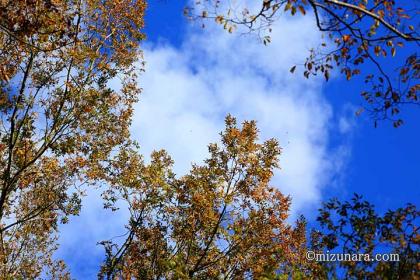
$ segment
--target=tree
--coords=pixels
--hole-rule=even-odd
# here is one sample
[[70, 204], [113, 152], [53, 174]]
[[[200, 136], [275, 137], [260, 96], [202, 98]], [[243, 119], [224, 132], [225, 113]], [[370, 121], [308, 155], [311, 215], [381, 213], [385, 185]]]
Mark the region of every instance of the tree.
[[[119, 0], [115, 1], [103, 0], [43, 0], [37, 1], [7, 0], [0, 3], [0, 156], [0, 273], [3, 279], [31, 279], [48, 274], [55, 279], [67, 277], [62, 262], [50, 258], [56, 247], [57, 224], [61, 222], [67, 222], [68, 216], [79, 213], [83, 184], [96, 182], [102, 171], [102, 162], [109, 157], [114, 150], [124, 147], [129, 140], [129, 127], [133, 104], [137, 99], [139, 91], [135, 83], [135, 63], [140, 58], [139, 43], [143, 38], [141, 31], [145, 5], [144, 1]], [[120, 78], [123, 85], [119, 91], [108, 88], [108, 81]]]
[[367, 201], [363, 200], [362, 196], [355, 194], [351, 201], [341, 202], [336, 199], [332, 199], [324, 204], [317, 219], [321, 229], [312, 231], [312, 249], [319, 251], [326, 251], [349, 254], [366, 254], [373, 256], [377, 253], [399, 254], [399, 261], [388, 261], [374, 262], [365, 260], [361, 261], [348, 261], [336, 263], [321, 263], [324, 267], [325, 278], [332, 278], [337, 277], [347, 279], [419, 279], [420, 247], [419, 218], [420, 213], [413, 204], [409, 204], [405, 207], [393, 211], [389, 210], [382, 216], [375, 212], [374, 206]]
[[190, 173], [178, 179], [171, 170], [172, 159], [163, 151], [153, 153], [151, 163], [147, 166], [135, 151], [124, 151], [110, 166], [113, 174], [119, 174], [112, 177], [111, 183], [114, 187], [106, 195], [110, 207], [121, 198], [128, 203], [131, 215], [125, 242], [121, 246], [110, 241], [102, 242], [106, 250], [106, 259], [100, 273], [100, 278], [113, 279], [288, 279], [298, 279], [311, 272], [305, 258], [304, 251], [306, 247], [305, 230], [305, 223], [300, 219], [294, 228], [286, 221], [291, 200], [269, 184], [274, 168], [278, 167], [278, 158], [280, 151], [277, 141], [272, 139], [261, 144], [257, 143], [258, 133], [255, 122], [244, 122], [242, 128], [238, 128], [234, 117], [228, 116], [226, 120], [226, 129], [221, 135], [221, 146], [214, 144], [209, 145], [210, 156], [203, 165], [193, 165]]
[[[410, 104], [419, 105], [418, 91], [420, 87], [418, 81], [420, 74], [420, 65], [417, 53], [420, 37], [417, 31], [419, 22], [416, 16], [418, 9], [416, 1], [402, 1], [406, 7], [399, 7], [401, 1], [385, 0], [260, 0], [258, 4], [236, 4], [215, 0], [195, 1], [195, 6], [186, 9], [186, 13], [190, 18], [206, 20], [213, 19], [231, 33], [239, 27], [244, 27], [247, 31], [257, 33], [265, 44], [269, 43], [271, 39], [269, 35], [273, 24], [280, 16], [295, 15], [300, 14], [304, 16], [309, 10], [314, 16], [314, 22], [320, 31], [324, 33], [324, 42], [319, 46], [314, 46], [304, 64], [303, 74], [307, 78], [321, 73], [328, 81], [332, 69], [336, 67], [349, 80], [363, 71], [360, 66], [367, 61], [377, 69], [371, 71], [366, 67], [365, 80], [366, 85], [361, 94], [368, 103], [363, 107], [371, 114], [375, 121], [382, 120], [391, 120], [396, 128], [402, 124], [402, 120], [399, 116], [400, 110], [404, 105]], [[293, 66], [290, 71], [294, 72], [297, 66]], [[394, 66], [386, 66], [387, 63]]]
[[[106, 257], [99, 273], [99, 279], [415, 279], [419, 278], [418, 265], [420, 258], [419, 211], [411, 204], [393, 211], [389, 210], [382, 216], [375, 212], [374, 206], [357, 195], [349, 202], [332, 199], [324, 203], [317, 218], [318, 226], [309, 231], [302, 216], [293, 227], [287, 219], [290, 205], [290, 197], [286, 197], [276, 188], [269, 186], [274, 169], [278, 167], [278, 157], [281, 151], [276, 140], [272, 139], [260, 144], [255, 122], [244, 122], [241, 128], [237, 127], [235, 119], [229, 115], [226, 119], [226, 129], [221, 135], [221, 145], [209, 144], [209, 158], [201, 165], [194, 165], [188, 174], [179, 178], [172, 171], [173, 160], [163, 151], [153, 152], [150, 164], [145, 164], [135, 147], [124, 150], [108, 163], [107, 171], [110, 177], [106, 179], [110, 187], [104, 194], [107, 209], [117, 210], [116, 205], [125, 202], [129, 209], [130, 216], [124, 242], [103, 241]], [[349, 255], [351, 259], [340, 262], [325, 262], [306, 259], [308, 250], [317, 254], [340, 253]], [[378, 253], [398, 254], [399, 261], [372, 261], [364, 259], [359, 255], [374, 257]], [[352, 259], [355, 254], [362, 260]]]

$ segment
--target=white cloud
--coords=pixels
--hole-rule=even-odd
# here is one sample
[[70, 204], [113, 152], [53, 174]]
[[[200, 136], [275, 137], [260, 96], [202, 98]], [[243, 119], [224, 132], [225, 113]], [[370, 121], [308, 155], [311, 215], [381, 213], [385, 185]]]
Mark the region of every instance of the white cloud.
[[[148, 155], [154, 149], [167, 149], [175, 161], [175, 171], [179, 174], [187, 172], [193, 162], [200, 163], [207, 155], [207, 144], [219, 140], [219, 133], [224, 127], [224, 118], [229, 112], [241, 120], [257, 119], [263, 140], [273, 137], [278, 139], [284, 151], [280, 159], [281, 169], [276, 174], [272, 184], [293, 197], [293, 210], [294, 214], [307, 210], [313, 210], [321, 198], [322, 187], [332, 178], [343, 160], [339, 153], [333, 154], [328, 148], [331, 126], [332, 110], [322, 95], [322, 80], [307, 80], [298, 74], [292, 75], [289, 71], [291, 66], [302, 61], [310, 48], [321, 41], [310, 16], [299, 19], [280, 20], [274, 30], [270, 46], [264, 46], [253, 37], [228, 34], [218, 26], [203, 30], [190, 30], [183, 45], [179, 49], [167, 44], [150, 44], [145, 47], [146, 72], [139, 77], [139, 83], [144, 88], [140, 101], [135, 109], [132, 133], [141, 146], [142, 153]], [[69, 226], [62, 228], [61, 247], [58, 255], [66, 260], [77, 277], [83, 279], [95, 277], [99, 261], [103, 256], [103, 248], [96, 246], [96, 242], [125, 232], [123, 226], [127, 220], [125, 211], [111, 217], [103, 210], [99, 195], [94, 193], [85, 201], [81, 216], [74, 219]]]
[[360, 109], [355, 106], [349, 103], [346, 103], [341, 110], [341, 113], [339, 117], [338, 124], [338, 128], [341, 134], [351, 134], [355, 132], [356, 124], [357, 126], [356, 120], [357, 122], [356, 117], [357, 119], [356, 112]]
[[[129, 215], [124, 205], [120, 204], [120, 211], [114, 212], [103, 209], [103, 202], [100, 195], [103, 190], [90, 188], [87, 193], [87, 197], [84, 197], [82, 210], [79, 216], [71, 218], [68, 224], [60, 226], [59, 248], [55, 255], [57, 258], [64, 259], [71, 272], [71, 276], [75, 279], [95, 279], [101, 263], [105, 257], [105, 252], [103, 246], [97, 244], [97, 242], [108, 240], [114, 237], [121, 236], [127, 232], [124, 226], [128, 223]], [[125, 237], [119, 237], [116, 241], [124, 240]]]
[[283, 148], [283, 154], [280, 159], [282, 168], [276, 175], [273, 183], [293, 198], [293, 210], [299, 212], [308, 206], [314, 205], [319, 201], [321, 189], [331, 175], [333, 163], [328, 155], [329, 120], [332, 114], [331, 109], [321, 94], [321, 80], [306, 80], [298, 74], [292, 75], [289, 71], [291, 66], [302, 61], [310, 48], [320, 42], [320, 37], [310, 17], [297, 20], [280, 20], [275, 28], [271, 45], [265, 46], [251, 36], [241, 36], [229, 34], [217, 27], [191, 32], [182, 46], [178, 49], [168, 45], [150, 45], [146, 47], [145, 56], [147, 62], [145, 74], [138, 79], [144, 90], [141, 99], [136, 108], [132, 133], [142, 146], [142, 152], [147, 155], [154, 149], [167, 149], [175, 161], [175, 170], [180, 174], [187, 172], [192, 162], [199, 163], [207, 156], [207, 144], [218, 140], [218, 134], [223, 128], [223, 119], [229, 112], [241, 120], [257, 119], [263, 139], [274, 137], [279, 140]]

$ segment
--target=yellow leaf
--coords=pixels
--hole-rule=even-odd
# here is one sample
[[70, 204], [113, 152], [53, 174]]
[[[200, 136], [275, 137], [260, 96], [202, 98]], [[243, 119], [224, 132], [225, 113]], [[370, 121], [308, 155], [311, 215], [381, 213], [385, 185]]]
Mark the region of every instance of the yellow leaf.
[[343, 38], [343, 42], [345, 42], [345, 43], [349, 41], [350, 37], [350, 35], [343, 35], [342, 40]]
[[306, 14], [306, 12], [303, 6], [299, 6], [298, 8], [300, 12], [304, 15]]

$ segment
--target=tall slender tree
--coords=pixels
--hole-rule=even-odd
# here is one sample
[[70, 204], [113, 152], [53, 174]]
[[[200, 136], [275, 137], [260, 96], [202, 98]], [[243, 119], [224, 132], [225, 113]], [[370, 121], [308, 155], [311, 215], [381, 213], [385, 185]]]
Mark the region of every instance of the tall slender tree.
[[[109, 157], [112, 151], [122, 146], [127, 142], [133, 103], [137, 100], [139, 90], [135, 83], [135, 62], [141, 58], [139, 44], [143, 37], [141, 31], [145, 6], [144, 1], [118, 0], [6, 0], [0, 2], [0, 238], [0, 276], [7, 279], [32, 279], [44, 273], [50, 273], [53, 278], [65, 277], [65, 273], [59, 276], [63, 267], [62, 262], [52, 260], [51, 255], [55, 249], [56, 230], [58, 222], [66, 222], [69, 215], [77, 214], [80, 207], [80, 186], [88, 182], [94, 182], [101, 173], [101, 162]], [[122, 86], [120, 90], [109, 89], [108, 83], [112, 79], [122, 79]]]
[[115, 202], [119, 197], [128, 203], [131, 215], [126, 240], [120, 245], [110, 242], [104, 242], [107, 257], [100, 274], [101, 279], [280, 279], [291, 277], [298, 279], [313, 272], [316, 264], [306, 262], [304, 252], [306, 245], [304, 220], [300, 221], [294, 227], [286, 221], [289, 214], [290, 199], [269, 184], [274, 170], [278, 165], [278, 158], [280, 151], [277, 141], [272, 139], [262, 143], [257, 143], [258, 133], [255, 122], [245, 122], [241, 128], [237, 127], [235, 118], [228, 116], [226, 120], [226, 129], [221, 135], [221, 145], [215, 144], [209, 145], [209, 158], [201, 165], [194, 165], [188, 175], [177, 179], [171, 169], [172, 161], [165, 152], [154, 152], [150, 165], [144, 165], [141, 159], [134, 151], [130, 153], [126, 151], [114, 162], [113, 169], [116, 174], [113, 191], [108, 194], [109, 202]]

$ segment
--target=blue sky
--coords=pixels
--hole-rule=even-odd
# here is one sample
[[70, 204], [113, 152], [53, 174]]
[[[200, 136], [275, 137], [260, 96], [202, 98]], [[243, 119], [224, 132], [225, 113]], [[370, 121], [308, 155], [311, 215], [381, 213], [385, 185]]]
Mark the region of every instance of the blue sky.
[[[206, 155], [206, 144], [218, 140], [218, 133], [223, 127], [224, 115], [231, 113], [241, 119], [257, 119], [263, 139], [277, 137], [283, 149], [283, 154], [280, 161], [282, 168], [275, 176], [273, 184], [293, 197], [293, 215], [305, 214], [310, 220], [314, 218], [321, 202], [334, 196], [344, 200], [350, 198], [354, 192], [361, 194], [375, 205], [379, 211], [400, 207], [408, 202], [420, 204], [420, 149], [418, 144], [420, 133], [420, 109], [406, 108], [405, 125], [395, 130], [390, 123], [381, 123], [375, 130], [372, 120], [366, 116], [356, 117], [354, 113], [364, 102], [358, 94], [364, 85], [357, 79], [349, 83], [336, 74], [327, 84], [322, 79], [306, 80], [298, 73], [290, 74], [288, 70], [293, 64], [303, 62], [310, 46], [319, 42], [320, 38], [310, 17], [299, 19], [284, 19], [274, 28], [273, 43], [266, 47], [250, 36], [229, 35], [220, 28], [214, 26], [201, 30], [186, 20], [182, 14], [185, 4], [181, 1], [162, 1], [149, 2], [145, 31], [148, 38], [144, 45], [147, 72], [139, 77], [139, 82], [143, 89], [143, 94], [135, 110], [132, 133], [141, 146], [142, 151], [146, 156], [154, 149], [166, 148], [175, 160], [175, 171], [179, 174], [185, 173], [189, 168], [191, 162], [200, 162]], [[127, 213], [123, 211], [110, 215], [102, 210], [98, 190], [88, 196], [80, 217], [73, 218], [70, 224], [61, 228], [59, 256], [66, 260], [75, 279], [94, 279], [104, 250], [96, 242], [124, 233], [123, 226], [127, 220]], [[118, 88], [117, 81], [112, 87]]]

